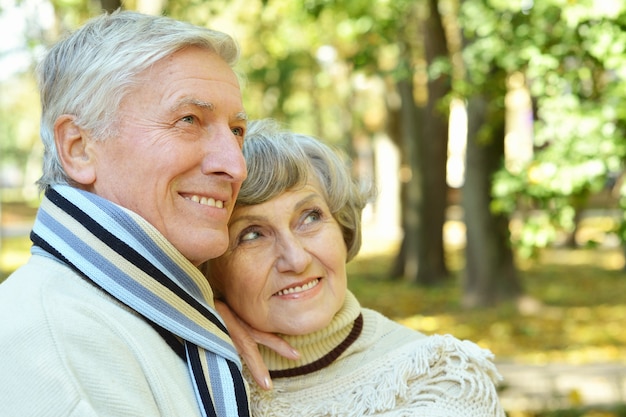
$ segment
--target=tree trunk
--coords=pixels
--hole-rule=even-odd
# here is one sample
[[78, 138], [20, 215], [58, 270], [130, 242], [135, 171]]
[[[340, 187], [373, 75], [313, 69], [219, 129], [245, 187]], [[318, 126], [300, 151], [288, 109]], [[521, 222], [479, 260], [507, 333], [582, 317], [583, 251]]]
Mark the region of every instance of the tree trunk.
[[[406, 280], [424, 285], [433, 285], [441, 282], [449, 275], [446, 267], [443, 234], [447, 204], [447, 190], [446, 175], [448, 132], [447, 112], [442, 112], [440, 107], [442, 100], [450, 92], [451, 84], [449, 74], [441, 74], [427, 81], [428, 101], [422, 108], [417, 109], [413, 95], [413, 85], [408, 80], [400, 81], [398, 87], [402, 100], [402, 107], [400, 115], [403, 157], [405, 165], [411, 169], [411, 179], [402, 185], [402, 223], [404, 234], [391, 276], [402, 277]], [[421, 38], [424, 43], [424, 55], [429, 66], [440, 59], [448, 59], [448, 46], [437, 0], [428, 0], [429, 13], [427, 19], [419, 26], [424, 28]], [[407, 51], [412, 49], [407, 43]]]
[[[442, 100], [451, 92], [451, 75], [443, 72], [434, 78], [428, 78], [428, 99], [423, 111], [421, 133], [417, 138], [420, 142], [420, 164], [424, 204], [419, 212], [421, 228], [418, 261], [417, 283], [428, 285], [433, 285], [441, 282], [449, 276], [445, 261], [445, 255], [443, 230], [446, 219], [447, 199], [447, 186], [446, 175], [448, 140], [448, 112], [442, 109]], [[449, 53], [445, 31], [438, 8], [438, 0], [429, 0], [429, 14], [424, 26], [424, 35], [425, 57], [429, 67], [441, 59], [448, 59]]]
[[417, 113], [413, 93], [413, 85], [410, 79], [399, 80], [397, 86], [401, 99], [401, 105], [398, 117], [400, 126], [399, 133], [402, 151], [402, 164], [410, 167], [412, 177], [401, 185], [401, 209], [403, 236], [399, 252], [396, 258], [390, 274], [394, 278], [402, 278], [413, 282], [416, 278], [420, 267], [418, 258], [420, 242], [421, 228], [419, 213], [422, 207], [422, 195], [419, 162], [419, 154], [417, 149]]
[[509, 222], [508, 218], [502, 215], [495, 215], [490, 211], [491, 197], [491, 180], [494, 173], [501, 165], [504, 154], [504, 109], [480, 95], [476, 95], [468, 101], [468, 127], [466, 173], [465, 183], [463, 189], [463, 204], [467, 234], [466, 255], [466, 265], [463, 286], [463, 304], [467, 307], [488, 306], [503, 301], [513, 299], [521, 295], [522, 289], [514, 262], [513, 252], [510, 245]]
[[103, 11], [109, 12], [110, 13], [122, 7], [121, 2], [121, 0], [101, 0], [100, 3]]

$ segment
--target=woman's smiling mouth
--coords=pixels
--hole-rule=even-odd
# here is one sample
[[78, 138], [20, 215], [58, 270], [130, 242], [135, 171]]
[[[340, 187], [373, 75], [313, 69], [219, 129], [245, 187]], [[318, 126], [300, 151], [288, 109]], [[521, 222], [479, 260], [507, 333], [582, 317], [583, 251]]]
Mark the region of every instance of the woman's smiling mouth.
[[310, 289], [318, 285], [321, 279], [319, 278], [315, 278], [317, 279], [312, 280], [301, 286], [296, 286], [283, 289], [279, 291], [274, 294], [275, 296], [279, 296], [298, 293], [309, 290]]

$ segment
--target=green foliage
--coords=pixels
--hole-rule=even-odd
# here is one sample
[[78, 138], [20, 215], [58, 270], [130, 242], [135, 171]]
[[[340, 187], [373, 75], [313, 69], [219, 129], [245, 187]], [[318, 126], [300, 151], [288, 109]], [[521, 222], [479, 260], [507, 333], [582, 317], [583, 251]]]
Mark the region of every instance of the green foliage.
[[40, 142], [38, 133], [39, 123], [38, 119], [39, 115], [39, 98], [36, 92], [34, 79], [28, 74], [17, 74], [2, 83], [0, 90], [0, 173], [4, 174], [5, 186], [17, 187], [34, 183], [41, 171], [39, 167], [42, 153], [42, 146]]
[[[358, 84], [371, 77], [392, 85], [394, 79], [410, 77], [421, 80], [450, 72], [466, 74], [465, 80], [454, 77], [455, 94], [464, 98], [478, 93], [490, 98], [494, 115], [503, 109], [506, 76], [519, 72], [524, 75], [533, 98], [535, 157], [521, 171], [509, 172], [504, 168], [494, 177], [492, 211], [524, 219], [515, 243], [524, 257], [551, 243], [562, 231], [574, 230], [577, 211], [585, 207], [586, 201], [622, 172], [626, 155], [626, 46], [626, 2], [615, 0], [554, 0], [530, 1], [487, 0], [439, 0], [439, 9], [451, 34], [459, 28], [465, 40], [455, 47], [461, 49], [463, 62], [442, 60], [427, 68], [423, 62], [423, 17], [428, 3], [414, 0], [231, 0], [166, 0], [164, 14], [232, 33], [242, 45], [241, 72], [246, 75], [245, 105], [252, 117], [275, 117], [294, 128], [343, 145], [357, 132], [364, 131], [368, 115], [385, 111], [387, 97], [377, 93], [366, 95]], [[3, 100], [0, 107], [3, 164], [29, 168], [39, 151], [35, 147], [34, 86], [20, 83], [20, 93]], [[98, 2], [81, 0], [53, 0], [59, 31], [74, 27], [99, 11]], [[492, 138], [493, 126], [484, 126], [478, 137], [483, 140], [502, 140]], [[49, 42], [44, 34], [39, 34], [29, 41], [33, 47]], [[617, 232], [626, 242], [626, 217]], [[620, 207], [626, 210], [626, 187], [621, 192]]]
[[[523, 256], [530, 256], [551, 243], [560, 231], [574, 231], [576, 213], [585, 207], [588, 197], [602, 190], [623, 169], [626, 152], [626, 105], [622, 98], [626, 89], [626, 31], [626, 6], [621, 2], [606, 3], [587, 1], [570, 2], [558, 0], [531, 2], [532, 7], [523, 9], [523, 3], [491, 0], [465, 0], [460, 18], [464, 33], [470, 44], [463, 50], [471, 90], [483, 92], [493, 88], [493, 68], [500, 68], [508, 73], [523, 72], [536, 109], [534, 126], [535, 156], [521, 171], [509, 172], [504, 168], [494, 177], [492, 191], [494, 212], [523, 216], [523, 228], [515, 242]], [[622, 237], [626, 238], [626, 227], [621, 226]], [[626, 208], [626, 199], [621, 199], [622, 208]]]

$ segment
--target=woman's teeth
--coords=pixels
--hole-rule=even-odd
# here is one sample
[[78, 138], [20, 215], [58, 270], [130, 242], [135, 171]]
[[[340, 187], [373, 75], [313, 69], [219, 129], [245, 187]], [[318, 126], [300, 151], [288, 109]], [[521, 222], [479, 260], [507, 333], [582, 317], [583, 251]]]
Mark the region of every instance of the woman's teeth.
[[292, 287], [290, 288], [284, 289], [274, 294], [278, 296], [297, 293], [305, 291], [314, 287], [320, 282], [319, 278], [316, 279], [311, 281], [301, 286]]

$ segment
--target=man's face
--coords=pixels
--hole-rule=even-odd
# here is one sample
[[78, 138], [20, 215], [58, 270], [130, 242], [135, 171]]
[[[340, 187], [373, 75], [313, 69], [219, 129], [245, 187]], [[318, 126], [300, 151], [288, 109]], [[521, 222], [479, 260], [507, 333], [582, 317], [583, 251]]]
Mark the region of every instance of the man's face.
[[240, 89], [235, 73], [220, 57], [204, 49], [192, 47], [180, 51], [154, 65], [140, 76], [140, 81], [122, 101], [119, 111], [119, 128], [116, 135], [103, 141], [91, 140], [90, 144], [95, 164], [95, 181], [85, 188], [139, 214], [158, 229], [186, 258], [197, 265], [224, 252], [228, 244], [227, 223], [246, 172], [245, 162], [241, 151], [246, 124]]

